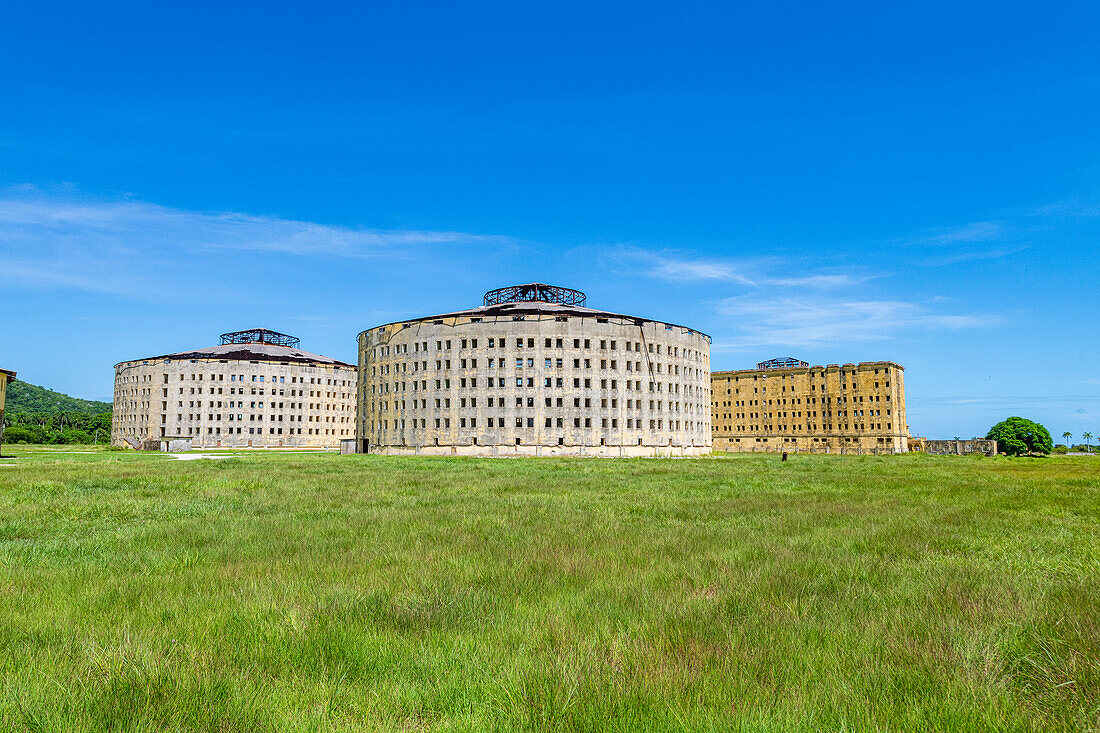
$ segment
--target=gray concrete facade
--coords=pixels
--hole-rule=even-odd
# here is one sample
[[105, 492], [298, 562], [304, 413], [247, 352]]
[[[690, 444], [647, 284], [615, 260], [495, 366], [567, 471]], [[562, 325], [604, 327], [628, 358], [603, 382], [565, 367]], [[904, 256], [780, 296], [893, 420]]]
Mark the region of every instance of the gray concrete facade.
[[360, 452], [423, 455], [542, 456], [694, 456], [711, 452], [709, 336], [687, 327], [575, 306], [541, 302], [497, 304], [444, 315], [419, 318], [368, 329], [359, 334], [358, 439]]
[[194, 351], [122, 362], [116, 365], [111, 444], [138, 447], [144, 442], [176, 438], [189, 440], [194, 448], [272, 448], [339, 447], [341, 439], [354, 437], [356, 368], [352, 365], [288, 347], [265, 344], [231, 344]]

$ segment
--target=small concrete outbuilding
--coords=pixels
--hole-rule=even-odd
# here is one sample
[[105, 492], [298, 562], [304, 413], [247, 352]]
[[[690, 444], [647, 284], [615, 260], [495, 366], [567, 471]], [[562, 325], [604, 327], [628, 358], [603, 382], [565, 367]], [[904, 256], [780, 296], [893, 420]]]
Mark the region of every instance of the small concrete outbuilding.
[[16, 380], [16, 372], [4, 369], [0, 369], [0, 448], [2, 450], [4, 425], [4, 416], [6, 396], [6, 389], [8, 382]]

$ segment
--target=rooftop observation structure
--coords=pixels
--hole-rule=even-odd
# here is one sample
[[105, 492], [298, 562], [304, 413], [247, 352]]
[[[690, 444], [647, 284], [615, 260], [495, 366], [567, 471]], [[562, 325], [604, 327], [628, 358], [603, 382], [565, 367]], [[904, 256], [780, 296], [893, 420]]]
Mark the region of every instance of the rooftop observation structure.
[[221, 345], [258, 343], [275, 345], [291, 348], [298, 348], [300, 344], [300, 338], [261, 328], [246, 330], [221, 334]]
[[541, 302], [572, 306], [584, 306], [587, 298], [583, 292], [572, 289], [540, 283], [529, 283], [490, 290], [484, 294], [484, 305], [489, 306], [515, 302]]
[[116, 368], [129, 364], [159, 361], [167, 363], [172, 361], [215, 360], [221, 361], [314, 364], [329, 364], [344, 367], [355, 367], [350, 364], [300, 349], [300, 338], [261, 327], [220, 334], [220, 344], [203, 348], [128, 360], [117, 364]]
[[[456, 325], [467, 322], [530, 321], [550, 320], [561, 323], [571, 318], [594, 319], [598, 322], [626, 323], [639, 327], [653, 323], [669, 330], [682, 329], [695, 333], [699, 332], [681, 325], [588, 307], [585, 293], [578, 290], [541, 283], [528, 283], [499, 288], [485, 292], [481, 304], [475, 307], [451, 312], [422, 316], [375, 327], [361, 333], [373, 332], [372, 338], [378, 338], [397, 329], [421, 328], [425, 325]], [[710, 337], [700, 333], [708, 342]], [[706, 354], [709, 360], [709, 347]]]
[[807, 362], [790, 357], [779, 357], [757, 363], [757, 370], [771, 370], [797, 368], [807, 367], [811, 365]]

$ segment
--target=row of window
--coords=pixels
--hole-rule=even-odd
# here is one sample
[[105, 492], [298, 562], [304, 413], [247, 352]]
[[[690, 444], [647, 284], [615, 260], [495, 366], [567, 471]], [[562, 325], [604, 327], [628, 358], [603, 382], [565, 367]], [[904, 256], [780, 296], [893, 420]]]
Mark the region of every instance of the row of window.
[[[408, 421], [404, 419], [394, 420], [391, 428], [389, 420], [372, 421], [368, 428], [377, 434], [388, 430], [427, 429], [428, 419], [414, 419]], [[649, 430], [667, 430], [672, 431], [702, 429], [701, 425], [691, 421], [655, 419], [649, 419]], [[485, 418], [483, 428], [504, 428], [509, 419], [502, 418]], [[536, 418], [518, 418], [514, 419], [514, 428], [535, 428]], [[565, 428], [565, 418], [545, 418], [543, 422], [546, 428]], [[572, 418], [573, 428], [593, 428], [593, 418]], [[478, 428], [478, 418], [458, 418], [459, 428]], [[642, 419], [628, 418], [624, 421], [626, 429], [640, 430], [644, 427]], [[615, 418], [602, 418], [600, 427], [605, 428], [618, 429], [620, 421]], [[449, 429], [451, 425], [451, 418], [436, 418], [434, 427], [438, 429]]]
[[[286, 428], [286, 435], [312, 435], [351, 436], [351, 430], [331, 428], [327, 429], [316, 428]], [[135, 428], [120, 428], [116, 431], [120, 435], [138, 436], [146, 431]], [[243, 435], [245, 428], [241, 427], [230, 427], [225, 429], [225, 435]], [[189, 436], [202, 435], [203, 427], [187, 427], [185, 433]], [[223, 427], [206, 427], [206, 435], [223, 435]], [[263, 435], [264, 427], [250, 427], [246, 429], [248, 435]], [[268, 429], [268, 435], [284, 435], [284, 427], [273, 427]], [[180, 435], [184, 435], [184, 430], [180, 428]]]
[[[371, 366], [371, 376], [387, 376], [393, 374], [409, 373], [409, 362], [395, 362]], [[678, 364], [655, 362], [647, 362], [649, 373], [681, 375], [681, 368]], [[519, 370], [536, 368], [536, 358], [516, 357], [514, 361], [514, 368]], [[562, 358], [543, 358], [543, 369], [564, 369], [566, 361]], [[483, 361], [488, 369], [505, 369], [509, 360], [503, 358], [497, 359], [491, 357]], [[585, 357], [571, 360], [574, 369], [592, 369], [594, 361]], [[684, 366], [683, 371], [684, 376], [705, 380], [705, 372], [696, 368]], [[468, 359], [464, 358], [457, 360], [459, 369], [478, 369], [478, 359], [474, 358]], [[602, 370], [619, 370], [619, 362], [615, 359], [601, 359], [598, 366]], [[450, 359], [437, 359], [435, 363], [435, 371], [452, 371], [452, 363]], [[643, 372], [642, 362], [625, 361], [625, 372]], [[429, 361], [412, 361], [412, 373], [429, 370]]]
[[[705, 390], [705, 386], [671, 382], [661, 382], [649, 381], [649, 392], [666, 392], [680, 395], [682, 386], [684, 394], [695, 396], [697, 389], [701, 397]], [[409, 383], [402, 381], [373, 383], [370, 390], [371, 394], [407, 393]], [[560, 377], [544, 377], [542, 381], [543, 388], [565, 388], [565, 379]], [[515, 377], [515, 388], [536, 388], [536, 377]], [[478, 389], [479, 385], [477, 377], [463, 378], [456, 379], [458, 388]], [[486, 377], [484, 388], [505, 387], [509, 384], [505, 378]], [[593, 382], [591, 378], [572, 378], [572, 388], [592, 389]], [[600, 390], [619, 390], [619, 379], [600, 379]], [[429, 380], [411, 380], [412, 392], [427, 391], [429, 387]], [[452, 379], [435, 379], [434, 383], [437, 390], [452, 388]], [[640, 380], [624, 380], [626, 390], [642, 391]]]
[[[804, 401], [800, 398], [791, 398], [789, 402], [787, 398], [778, 398], [763, 400], [728, 400], [711, 403], [714, 408], [732, 406], [738, 407], [760, 405], [801, 405]], [[831, 397], [820, 397], [820, 404], [845, 404], [849, 402], [858, 403], [870, 403], [883, 401], [883, 395], [858, 395], [850, 398], [845, 396]], [[807, 397], [804, 404], [818, 404], [818, 397]], [[891, 402], [891, 395], [887, 394], [884, 401]]]
[[[664, 353], [670, 356], [688, 358], [698, 360], [703, 352], [677, 346], [654, 343], [645, 344], [635, 341], [622, 341], [624, 350], [628, 352], [660, 354]], [[508, 343], [514, 342], [516, 348], [536, 348], [536, 337], [487, 337], [486, 342], [488, 348], [505, 348]], [[391, 345], [376, 345], [373, 358], [377, 359], [399, 354], [408, 354], [410, 343]], [[561, 337], [540, 337], [544, 348], [562, 349], [569, 340]], [[463, 338], [457, 340], [460, 349], [478, 349], [479, 338]], [[593, 338], [573, 338], [572, 343], [574, 349], [592, 349]], [[618, 350], [619, 341], [612, 339], [599, 339], [599, 350]], [[412, 342], [412, 353], [428, 353], [430, 341]], [[435, 340], [436, 352], [452, 349], [452, 339]]]
[[[351, 411], [351, 405], [332, 405], [320, 403], [289, 403], [272, 401], [267, 404], [268, 409], [296, 409], [300, 410], [307, 409], [311, 411], [338, 411]], [[207, 406], [211, 408], [225, 406], [229, 408], [237, 407], [242, 409], [245, 405], [244, 401], [208, 401]], [[265, 402], [249, 401], [249, 407], [253, 409], [265, 409]], [[187, 407], [203, 407], [202, 399], [195, 401], [188, 401]], [[178, 401], [178, 407], [184, 407], [184, 401]], [[167, 409], [167, 403], [162, 402], [162, 409]]]
[[[803, 413], [799, 411], [793, 412], [781, 411], [777, 414], [769, 412], [763, 413], [736, 413], [732, 414], [726, 413], [720, 417], [724, 419], [753, 419], [779, 417], [802, 417]], [[881, 416], [882, 410], [840, 410], [835, 413], [835, 417], [864, 416]], [[818, 417], [818, 411], [806, 411], [806, 417]], [[821, 417], [828, 417], [833, 416], [831, 412], [821, 411]], [[891, 410], [887, 409], [886, 414], [891, 416]]]
[[[308, 416], [307, 422], [345, 423], [353, 421], [350, 417]], [[303, 422], [301, 415], [280, 415], [267, 415], [267, 422], [283, 422], [285, 417], [287, 422]], [[191, 413], [187, 414], [177, 413], [177, 422], [190, 421], [201, 421], [203, 413]], [[228, 422], [244, 422], [244, 414], [227, 413], [226, 418]], [[263, 422], [266, 417], [262, 414], [251, 413], [248, 417], [248, 422]], [[222, 413], [208, 413], [206, 418], [210, 421], [222, 421]], [[162, 422], [164, 417], [162, 414]]]
[[[809, 391], [817, 391], [824, 392], [828, 391], [827, 385], [823, 384], [814, 385], [812, 383], [809, 387]], [[767, 387], [753, 387], [753, 393], [767, 393]], [[726, 394], [740, 394], [740, 388], [731, 389], [727, 387]], [[804, 392], [807, 390], [801, 389], [797, 390], [792, 386], [790, 392]], [[779, 393], [784, 393], [788, 392], [787, 386], [782, 386]], [[858, 390], [858, 383], [852, 383], [851, 390]], [[848, 385], [841, 383], [837, 387], [843, 390]], [[880, 389], [880, 383], [876, 381], [873, 388]], [[888, 380], [883, 387], [889, 389], [891, 384]], [[773, 394], [777, 393], [773, 390]], [[746, 394], [748, 393], [746, 387]]]
[[[822, 370], [796, 374], [788, 373], [729, 375], [716, 374], [716, 380], [724, 377], [727, 382], [737, 382], [742, 379], [755, 381], [759, 380], [766, 381], [768, 378], [793, 381], [797, 378], [806, 378], [813, 379], [817, 377], [827, 378], [829, 372]], [[868, 373], [871, 369], [845, 369], [841, 368], [836, 371], [837, 377], [856, 376], [861, 372]], [[879, 375], [881, 370], [882, 375], [889, 376], [891, 372], [889, 367], [873, 368], [873, 375]]]
[[[680, 412], [682, 406], [684, 412], [705, 412], [700, 405], [691, 402], [667, 401], [667, 409], [672, 412]], [[394, 400], [392, 404], [394, 411], [410, 409], [429, 409], [427, 399], [413, 399], [409, 408], [406, 400]], [[534, 408], [536, 401], [533, 397], [515, 397], [515, 409]], [[370, 412], [390, 412], [391, 403], [385, 399], [370, 404]], [[506, 408], [507, 404], [505, 398], [487, 397], [484, 407]], [[572, 406], [576, 408], [588, 408], [595, 409], [592, 398], [578, 398], [573, 399]], [[472, 409], [477, 408], [477, 398], [461, 398], [455, 406]], [[619, 400], [602, 398], [599, 409], [619, 409]], [[565, 406], [563, 399], [546, 397], [543, 405], [549, 408], [556, 407], [561, 408]], [[435, 410], [452, 408], [451, 398], [435, 399]], [[643, 400], [627, 399], [625, 409], [642, 410]], [[666, 403], [661, 400], [649, 400], [649, 410], [664, 411]]]
[[727, 424], [723, 426], [712, 426], [712, 432], [716, 433], [729, 432], [808, 432], [839, 430], [890, 430], [892, 425], [885, 423], [874, 423], [870, 424], [862, 423], [851, 424], [847, 423], [841, 424], [826, 423], [821, 425], [808, 423], [804, 425], [789, 425], [785, 424], [777, 425], [741, 425], [731, 426]]
[[[333, 378], [309, 377], [307, 382], [307, 377], [291, 376], [290, 383], [338, 386], [350, 386], [354, 385], [354, 380]], [[254, 382], [287, 383], [287, 376], [254, 374], [253, 375], [231, 374], [229, 382]], [[225, 381], [223, 373], [207, 374], [198, 372], [187, 374], [179, 373], [179, 381], [205, 381]], [[120, 372], [116, 376], [116, 385], [140, 382], [153, 382], [153, 375], [149, 374], [135, 375], [125, 375]], [[170, 375], [162, 372], [161, 377], [164, 384], [169, 384]]]
[[[756, 437], [752, 439], [756, 443], [766, 443], [770, 440], [774, 439], [786, 443], [797, 443], [799, 439], [794, 437], [764, 436], [762, 437]], [[840, 437], [838, 436], [830, 439], [839, 442], [851, 442], [853, 437]], [[814, 443], [820, 442], [824, 443], [829, 442], [830, 438], [822, 438], [814, 437], [809, 440]], [[876, 443], [886, 443], [888, 439], [884, 437], [876, 437]], [[732, 440], [736, 443], [741, 443], [742, 438], [736, 438]], [[861, 440], [858, 436], [855, 440]], [[865, 438], [866, 441], [871, 438]]]
[[[351, 431], [345, 431], [333, 429], [306, 429], [304, 434], [302, 428], [287, 428], [286, 435], [349, 435]], [[264, 435], [264, 427], [250, 427], [246, 429], [248, 435]], [[243, 435], [245, 428], [232, 428], [225, 429], [225, 435]], [[222, 435], [222, 427], [210, 427], [206, 429], [206, 435]], [[202, 427], [197, 428], [187, 428], [187, 436], [202, 435]], [[281, 427], [276, 428], [268, 428], [268, 435], [283, 435], [285, 430]], [[184, 434], [181, 429], [180, 434]]]
[[[353, 395], [349, 392], [342, 392], [315, 390], [308, 390], [308, 397], [325, 397], [331, 399], [342, 399], [351, 400]], [[307, 391], [299, 389], [278, 389], [272, 388], [269, 393], [273, 396], [306, 396]], [[115, 403], [121, 405], [127, 404], [123, 397], [130, 396], [130, 392], [116, 393]], [[248, 388], [247, 394], [256, 395], [265, 395], [265, 388]], [[237, 394], [242, 395], [246, 394], [246, 388], [230, 387], [228, 394]], [[210, 387], [206, 393], [212, 395], [225, 393], [222, 387]], [[204, 394], [204, 386], [189, 388], [189, 394]], [[140, 390], [140, 396], [151, 396], [151, 390]], [[177, 389], [180, 395], [185, 394], [185, 388], [181, 387]], [[168, 389], [162, 389], [163, 397], [168, 397]], [[138, 395], [135, 391], [132, 395]]]

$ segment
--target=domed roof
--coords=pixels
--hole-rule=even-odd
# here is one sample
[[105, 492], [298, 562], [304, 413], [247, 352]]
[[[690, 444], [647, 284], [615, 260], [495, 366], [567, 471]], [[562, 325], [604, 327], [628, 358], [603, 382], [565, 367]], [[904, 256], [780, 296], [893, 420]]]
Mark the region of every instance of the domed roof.
[[186, 360], [201, 359], [328, 364], [347, 367], [355, 366], [326, 356], [311, 353], [295, 347], [301, 342], [295, 337], [264, 329], [253, 329], [246, 331], [230, 332], [222, 335], [222, 344], [194, 350], [128, 360], [133, 361]]
[[[439, 314], [408, 318], [374, 327], [378, 328], [389, 325], [466, 317], [474, 319], [492, 317], [511, 317], [515, 319], [530, 315], [551, 315], [557, 317], [613, 318], [632, 322], [639, 326], [645, 323], [662, 323], [668, 326], [699, 334], [709, 340], [709, 336], [693, 328], [655, 319], [629, 315], [585, 307], [586, 295], [580, 291], [537, 283], [530, 283], [487, 291], [484, 297], [484, 306]], [[373, 329], [366, 329], [363, 333]]]

